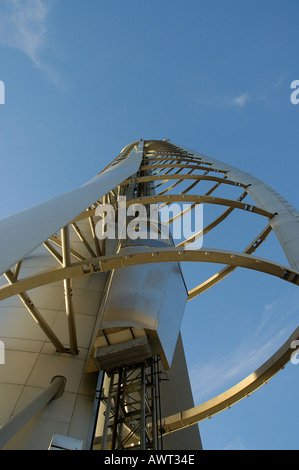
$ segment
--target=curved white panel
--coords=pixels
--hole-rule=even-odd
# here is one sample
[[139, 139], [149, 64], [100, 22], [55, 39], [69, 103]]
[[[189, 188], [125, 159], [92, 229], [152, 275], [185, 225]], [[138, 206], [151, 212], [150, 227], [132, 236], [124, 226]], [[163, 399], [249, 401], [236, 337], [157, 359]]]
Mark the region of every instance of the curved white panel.
[[110, 167], [87, 183], [75, 190], [69, 192], [11, 216], [0, 220], [0, 245], [1, 249], [0, 258], [0, 276], [60, 229], [65, 226], [88, 207], [137, 171], [141, 163], [143, 150], [143, 142], [139, 142], [138, 147], [134, 147], [127, 158], [115, 165]]

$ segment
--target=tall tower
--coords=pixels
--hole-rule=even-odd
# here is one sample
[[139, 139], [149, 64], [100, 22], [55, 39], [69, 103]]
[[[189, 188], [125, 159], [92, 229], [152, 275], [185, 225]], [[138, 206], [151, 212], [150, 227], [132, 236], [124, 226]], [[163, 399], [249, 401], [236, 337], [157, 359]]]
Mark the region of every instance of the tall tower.
[[[80, 188], [0, 221], [1, 271], [0, 304], [0, 335], [1, 343], [0, 386], [1, 398], [0, 421], [0, 446], [5, 449], [45, 449], [49, 448], [82, 449], [201, 449], [201, 443], [197, 423], [235, 403], [259, 387], [289, 361], [294, 351], [293, 343], [299, 339], [299, 329], [295, 330], [281, 349], [260, 368], [230, 390], [202, 405], [194, 407], [180, 330], [186, 304], [224, 278], [239, 266], [276, 276], [295, 285], [299, 285], [299, 214], [278, 194], [255, 177], [201, 154], [166, 140], [141, 140], [126, 146], [114, 160], [92, 180]], [[213, 248], [201, 248], [202, 237], [226, 221], [236, 210], [248, 216], [248, 225], [254, 216], [264, 220], [264, 227], [242, 252]], [[182, 267], [185, 262], [221, 264], [226, 267], [190, 290], [185, 281]], [[255, 252], [271, 231], [275, 233], [289, 261], [289, 266], [282, 266], [272, 261], [256, 257]], [[205, 225], [201, 226], [203, 206], [221, 209], [219, 213]], [[189, 228], [180, 232], [178, 222]], [[189, 229], [192, 222], [196, 230]]]

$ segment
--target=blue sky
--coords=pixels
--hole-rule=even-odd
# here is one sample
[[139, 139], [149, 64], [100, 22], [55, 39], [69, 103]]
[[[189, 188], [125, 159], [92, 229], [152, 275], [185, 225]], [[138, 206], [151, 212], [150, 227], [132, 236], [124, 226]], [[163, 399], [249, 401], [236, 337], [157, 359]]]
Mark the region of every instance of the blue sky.
[[[77, 187], [93, 177], [127, 144], [138, 139], [169, 139], [254, 174], [278, 191], [298, 209], [299, 106], [291, 103], [291, 82], [299, 78], [297, 45], [299, 4], [296, 0], [223, 1], [179, 0], [93, 0], [2, 0], [0, 6], [0, 79], [5, 83], [5, 104], [0, 106], [0, 144], [1, 180], [0, 217], [4, 217]], [[233, 385], [255, 369], [279, 347], [297, 325], [299, 305], [297, 288], [260, 274], [238, 270], [223, 282], [188, 304], [182, 330], [196, 405]], [[299, 366], [289, 365], [279, 375], [253, 395], [221, 414], [200, 424], [203, 446], [208, 449], [297, 449]], [[253, 227], [241, 233], [238, 223], [228, 226], [232, 235], [221, 235], [220, 245], [241, 250], [258, 233]], [[285, 258], [272, 235], [257, 254], [285, 263]], [[190, 288], [201, 281], [195, 278], [214, 272], [216, 267], [201, 268], [187, 265], [185, 272]], [[203, 240], [206, 247], [210, 240]]]

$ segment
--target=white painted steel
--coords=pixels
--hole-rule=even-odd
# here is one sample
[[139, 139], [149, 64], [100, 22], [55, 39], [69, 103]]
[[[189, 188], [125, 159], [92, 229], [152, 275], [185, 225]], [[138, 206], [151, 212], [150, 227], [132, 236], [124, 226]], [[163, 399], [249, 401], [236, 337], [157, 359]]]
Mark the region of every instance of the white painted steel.
[[36, 413], [52, 400], [61, 396], [64, 390], [65, 386], [65, 378], [60, 376], [52, 377], [51, 383], [34, 399], [30, 402], [10, 419], [5, 425], [0, 428], [0, 448], [1, 450], [8, 441], [33, 417]]
[[[91, 421], [97, 377], [93, 374], [85, 375], [85, 366], [99, 308], [108, 273], [99, 273], [92, 276], [72, 279], [72, 294], [77, 330], [79, 354], [75, 356], [57, 352], [36, 321], [35, 322], [19, 298], [15, 296], [0, 302], [0, 337], [5, 347], [5, 364], [0, 364], [0, 394], [1, 398], [0, 417], [0, 426], [4, 425], [13, 416], [42, 392], [54, 375], [63, 375], [66, 379], [66, 387], [62, 396], [45, 407], [5, 445], [5, 450], [47, 449], [54, 433], [57, 433], [79, 439], [86, 443]], [[68, 325], [65, 309], [65, 302], [62, 282], [55, 282], [36, 289], [30, 289], [29, 294], [32, 301], [64, 346], [69, 347]], [[41, 245], [23, 260], [21, 271], [25, 276], [36, 273], [41, 269], [48, 269], [58, 266], [57, 260]], [[88, 252], [74, 231], [70, 229], [70, 241], [73, 248], [80, 250], [84, 256], [88, 256]], [[80, 229], [91, 244], [92, 240], [88, 220], [78, 222]]]
[[31, 252], [55, 233], [70, 222], [88, 207], [137, 171], [141, 163], [143, 150], [143, 142], [141, 141], [133, 148], [128, 157], [115, 165], [109, 167], [87, 183], [77, 189], [18, 213], [0, 220], [0, 275], [1, 275]]
[[[153, 354], [160, 355], [165, 369], [170, 369], [183, 317], [188, 295], [187, 290], [178, 263], [155, 263], [151, 264], [143, 264], [114, 271], [109, 293], [99, 328], [102, 329], [122, 327], [126, 328], [135, 327], [145, 329], [152, 347]], [[139, 247], [125, 247], [119, 251], [119, 256], [130, 256], [131, 252], [142, 251], [149, 246]]]

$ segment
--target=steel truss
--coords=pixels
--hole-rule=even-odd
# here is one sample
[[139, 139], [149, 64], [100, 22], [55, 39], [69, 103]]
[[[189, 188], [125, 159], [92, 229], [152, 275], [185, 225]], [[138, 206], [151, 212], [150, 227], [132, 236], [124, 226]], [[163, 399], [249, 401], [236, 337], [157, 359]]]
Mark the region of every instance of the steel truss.
[[94, 442], [94, 448], [104, 450], [122, 450], [126, 449], [153, 450], [161, 450], [163, 447], [161, 431], [160, 375], [158, 357], [152, 357], [145, 362], [129, 366], [125, 366], [109, 371], [106, 375], [106, 387], [102, 387], [99, 400], [99, 418], [102, 422]]

